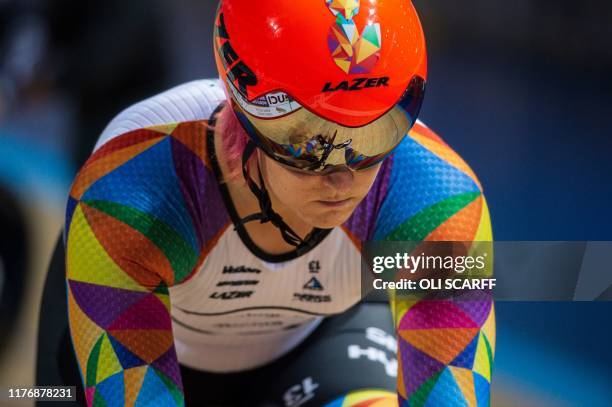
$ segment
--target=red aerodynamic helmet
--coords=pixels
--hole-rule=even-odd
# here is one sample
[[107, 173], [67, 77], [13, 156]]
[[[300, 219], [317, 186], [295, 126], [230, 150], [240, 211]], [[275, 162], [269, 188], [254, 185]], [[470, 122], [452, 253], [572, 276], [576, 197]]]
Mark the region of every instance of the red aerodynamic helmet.
[[426, 76], [426, 51], [424, 35], [416, 11], [409, 0], [221, 0], [215, 24], [214, 43], [217, 67], [231, 97], [232, 104], [244, 128], [257, 145], [276, 160], [300, 169], [319, 171], [334, 165], [347, 165], [353, 169], [365, 168], [380, 161], [395, 148], [415, 122], [423, 99]]

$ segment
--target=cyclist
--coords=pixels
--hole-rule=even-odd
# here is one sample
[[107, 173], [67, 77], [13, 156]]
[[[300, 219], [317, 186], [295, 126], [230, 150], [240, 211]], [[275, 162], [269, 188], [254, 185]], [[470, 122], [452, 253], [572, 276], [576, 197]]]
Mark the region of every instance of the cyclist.
[[404, 0], [320, 0], [304, 2], [221, 0], [214, 29], [214, 44], [220, 80], [202, 80], [184, 84], [126, 109], [108, 125], [71, 188], [65, 229], [66, 273], [70, 333], [88, 405], [280, 405], [284, 406], [487, 405], [495, 338], [493, 307], [489, 299], [460, 303], [450, 301], [391, 301], [392, 320], [387, 306], [362, 297], [359, 284], [361, 240], [491, 240], [488, 209], [477, 178], [461, 158], [433, 132], [417, 119], [427, 78], [424, 34], [412, 4]]

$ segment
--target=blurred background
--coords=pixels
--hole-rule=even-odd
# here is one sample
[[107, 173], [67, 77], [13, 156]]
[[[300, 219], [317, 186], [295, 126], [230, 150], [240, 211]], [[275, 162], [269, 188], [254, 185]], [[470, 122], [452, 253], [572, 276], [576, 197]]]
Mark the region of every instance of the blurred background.
[[[461, 2], [438, 0], [415, 0], [428, 39], [429, 57], [428, 89], [421, 118], [465, 158], [482, 180], [491, 213], [496, 240], [612, 240], [612, 181], [612, 3], [603, 1], [530, 0], [469, 0]], [[43, 284], [51, 252], [61, 230], [67, 192], [75, 172], [86, 159], [103, 128], [114, 115], [132, 103], [186, 81], [216, 76], [210, 39], [216, 0], [175, 0], [72, 2], [65, 0], [0, 0], [0, 386], [33, 384], [38, 315]], [[498, 302], [498, 340], [493, 387], [493, 406], [554, 405], [612, 406], [611, 303]]]

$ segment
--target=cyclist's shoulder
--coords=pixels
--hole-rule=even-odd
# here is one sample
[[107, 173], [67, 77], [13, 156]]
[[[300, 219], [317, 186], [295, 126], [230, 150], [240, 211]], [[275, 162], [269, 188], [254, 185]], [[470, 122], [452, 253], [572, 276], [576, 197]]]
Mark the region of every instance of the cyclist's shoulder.
[[[222, 200], [214, 174], [210, 168], [205, 147], [207, 126], [205, 121], [225, 97], [218, 81], [203, 80], [184, 84], [136, 104], [119, 114], [105, 131], [107, 139], [99, 145], [77, 174], [71, 188], [66, 213], [66, 236], [75, 231], [92, 234], [108, 244], [114, 244], [117, 251], [132, 256], [159, 248], [163, 253], [150, 257], [145, 261], [135, 260], [134, 264], [145, 264], [153, 270], [156, 266], [145, 262], [166, 256], [175, 275], [174, 282], [181, 281], [199, 262], [202, 248], [230, 222], [223, 211]], [[73, 244], [81, 244], [78, 239], [72, 239]]]
[[78, 172], [70, 190], [70, 208], [81, 202], [99, 205], [113, 206], [113, 216], [118, 211], [151, 220], [147, 227], [149, 231], [159, 228], [162, 223], [177, 231], [176, 235], [186, 235], [191, 245], [195, 247], [202, 217], [219, 217], [221, 198], [217, 189], [215, 176], [210, 167], [206, 150], [206, 121], [225, 96], [218, 80], [201, 80], [184, 84], [133, 105], [118, 115], [108, 126], [93, 153]]
[[179, 85], [136, 103], [123, 110], [109, 122], [98, 139], [94, 151], [110, 141], [124, 134], [137, 130], [157, 126], [162, 126], [177, 123], [208, 119], [214, 110], [226, 97], [223, 89], [223, 85], [219, 79], [199, 79]]
[[373, 235], [374, 240], [384, 239], [397, 240], [419, 240], [425, 237], [455, 213], [475, 202], [475, 220], [470, 218], [470, 223], [478, 222], [477, 207], [481, 207], [482, 186], [473, 171], [458, 153], [453, 150], [441, 137], [426, 125], [419, 120], [398, 147], [389, 163], [384, 199], [377, 214], [376, 225]]
[[396, 182], [408, 183], [412, 182], [440, 180], [440, 183], [428, 185], [430, 189], [442, 190], [455, 187], [455, 181], [463, 187], [481, 189], [481, 186], [475, 173], [462, 156], [449, 145], [440, 134], [418, 119], [417, 122], [397, 148], [394, 153], [391, 173]]
[[397, 147], [390, 158], [384, 161], [370, 192], [343, 226], [359, 239], [382, 239], [401, 226], [411, 227], [409, 220], [419, 213], [434, 223], [435, 219], [429, 219], [430, 216], [437, 216], [446, 203], [455, 208], [477, 199], [482, 190], [481, 185], [473, 171], [458, 153], [454, 151], [444, 139], [422, 121], [418, 120], [408, 134]]

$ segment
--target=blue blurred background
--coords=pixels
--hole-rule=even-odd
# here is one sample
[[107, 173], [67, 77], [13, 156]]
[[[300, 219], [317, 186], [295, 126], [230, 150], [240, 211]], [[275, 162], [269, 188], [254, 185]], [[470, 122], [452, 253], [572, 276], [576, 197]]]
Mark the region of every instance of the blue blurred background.
[[[533, 0], [471, 0], [465, 1], [415, 0], [429, 43], [429, 75], [427, 93], [421, 118], [465, 158], [481, 179], [491, 211], [496, 240], [612, 240], [612, 217], [608, 212], [612, 202], [612, 78], [612, 4], [603, 1]], [[0, 222], [0, 325], [0, 384], [29, 384], [33, 375], [33, 360], [23, 349], [34, 349], [40, 292], [50, 252], [60, 231], [65, 197], [74, 173], [89, 154], [96, 139], [108, 121], [129, 104], [188, 80], [216, 76], [210, 36], [216, 1], [193, 0], [132, 2], [113, 0], [91, 4], [61, 0], [0, 0]], [[493, 388], [493, 405], [612, 405], [611, 303], [540, 303], [498, 302], [498, 338]]]
[[[612, 4], [603, 1], [519, 0], [511, 2], [476, 0], [461, 2], [415, 0], [428, 38], [429, 60], [428, 88], [422, 118], [464, 157], [481, 179], [490, 208], [495, 240], [612, 240], [612, 180]], [[555, 405], [612, 406], [612, 303], [541, 303], [497, 302], [498, 337], [493, 388], [493, 405]], [[612, 273], [612, 267], [601, 272]]]

